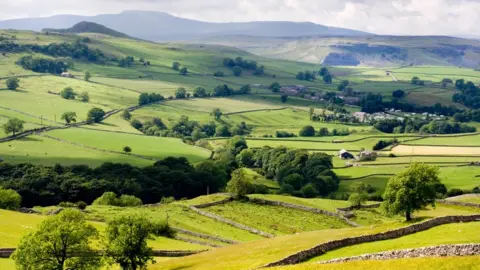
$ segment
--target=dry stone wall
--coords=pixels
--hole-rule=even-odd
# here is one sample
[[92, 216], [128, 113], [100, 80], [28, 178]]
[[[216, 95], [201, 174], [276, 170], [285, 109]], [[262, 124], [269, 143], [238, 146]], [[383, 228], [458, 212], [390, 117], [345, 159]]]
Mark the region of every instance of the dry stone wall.
[[349, 246], [365, 243], [385, 240], [398, 238], [407, 235], [427, 230], [434, 227], [450, 223], [469, 222], [480, 221], [480, 215], [472, 215], [470, 216], [450, 216], [435, 218], [421, 223], [415, 224], [410, 226], [376, 234], [359, 236], [326, 242], [309, 249], [301, 251], [275, 262], [265, 265], [265, 267], [270, 267], [287, 265], [296, 264], [317, 256], [321, 255], [329, 251]]
[[221, 242], [229, 244], [237, 244], [238, 242], [231, 240], [218, 237], [205, 234], [198, 233], [183, 229], [177, 228], [172, 228], [177, 232], [192, 236], [204, 239], [207, 239]]
[[363, 255], [336, 259], [325, 261], [318, 262], [321, 264], [342, 263], [351, 261], [374, 260], [386, 260], [406, 258], [431, 257], [461, 256], [473, 256], [480, 255], [480, 244], [461, 244], [459, 245], [445, 245], [412, 249], [397, 250]]
[[[153, 255], [156, 257], [182, 257], [200, 253], [205, 251], [207, 250], [184, 250], [180, 251], [170, 250], [153, 250]], [[8, 258], [14, 253], [15, 249], [16, 248], [3, 248], [1, 249], [0, 250], [0, 258]], [[103, 251], [96, 251], [96, 255], [101, 256], [103, 253]]]
[[229, 197], [225, 199], [220, 201], [217, 201], [209, 203], [202, 204], [196, 205], [193, 207], [200, 209], [209, 207], [213, 206], [220, 205], [230, 202], [233, 200], [233, 197]]
[[209, 212], [203, 211], [193, 206], [189, 206], [190, 209], [195, 212], [202, 215], [213, 219], [217, 221], [225, 223], [237, 228], [265, 237], [269, 238], [274, 237], [273, 235], [259, 230], [239, 223], [230, 220], [214, 214]]
[[463, 202], [450, 200], [436, 200], [437, 203], [440, 203], [450, 205], [464, 206], [469, 207], [473, 207], [480, 208], [480, 204], [471, 203], [467, 202]]
[[339, 214], [320, 209], [305, 206], [287, 203], [278, 201], [274, 201], [256, 198], [250, 198], [250, 201], [257, 204], [266, 205], [280, 206], [288, 208], [296, 209], [309, 212], [330, 216], [338, 218], [342, 220], [346, 223], [354, 227], [359, 227], [360, 225]]

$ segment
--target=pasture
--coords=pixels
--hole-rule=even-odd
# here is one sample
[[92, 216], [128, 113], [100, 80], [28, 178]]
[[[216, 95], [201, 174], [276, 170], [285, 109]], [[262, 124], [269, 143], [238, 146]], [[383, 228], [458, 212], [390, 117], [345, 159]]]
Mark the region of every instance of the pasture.
[[192, 162], [196, 162], [208, 159], [211, 154], [209, 150], [202, 148], [185, 144], [180, 139], [170, 138], [165, 138], [119, 133], [114, 134], [114, 140], [112, 140], [112, 134], [108, 132], [75, 128], [69, 128], [71, 129], [55, 130], [45, 134], [69, 142], [79, 145], [102, 150], [106, 150], [120, 154], [125, 146], [129, 146], [132, 150], [132, 154], [140, 156], [147, 159], [156, 160], [171, 156], [182, 156], [187, 158]]
[[414, 145], [413, 145], [399, 145], [393, 148], [392, 148], [391, 152], [397, 155], [409, 155], [413, 156], [417, 155], [430, 156], [480, 156], [480, 147], [444, 146], [439, 145], [439, 146]]
[[327, 216], [306, 212], [300, 210], [285, 208], [277, 206], [264, 206], [248, 203], [231, 202], [222, 205], [209, 207], [205, 210], [246, 225], [275, 235], [292, 234], [301, 232], [325, 229], [333, 229], [349, 227], [350, 226], [334, 217]]
[[120, 153], [111, 153], [94, 150], [40, 136], [35, 135], [13, 141], [0, 143], [0, 156], [5, 162], [12, 163], [30, 163], [48, 166], [52, 166], [56, 164], [69, 165], [82, 164], [87, 165], [92, 167], [96, 167], [108, 161], [120, 163], [127, 163], [138, 166], [146, 166], [154, 163], [151, 161]]

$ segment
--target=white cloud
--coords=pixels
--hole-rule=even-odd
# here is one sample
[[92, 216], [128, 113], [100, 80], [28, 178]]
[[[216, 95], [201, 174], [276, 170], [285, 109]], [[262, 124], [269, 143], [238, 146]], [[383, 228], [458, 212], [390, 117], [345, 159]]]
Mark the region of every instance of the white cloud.
[[162, 11], [186, 18], [217, 22], [266, 20], [279, 21], [309, 21], [326, 25], [368, 31], [380, 34], [417, 35], [480, 35], [477, 27], [480, 23], [478, 12], [480, 8], [480, 0], [395, 0], [391, 1], [377, 0], [324, 0], [318, 1], [302, 0], [172, 0], [22, 0], [1, 0], [0, 19], [43, 16], [48, 16], [58, 14], [73, 14], [92, 15], [106, 13], [117, 13], [122, 11], [136, 9]]

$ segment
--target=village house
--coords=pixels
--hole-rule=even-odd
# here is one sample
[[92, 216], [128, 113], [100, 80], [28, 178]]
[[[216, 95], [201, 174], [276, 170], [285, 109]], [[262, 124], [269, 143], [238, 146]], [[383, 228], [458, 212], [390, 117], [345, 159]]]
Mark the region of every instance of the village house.
[[367, 113], [363, 112], [355, 112], [351, 114], [361, 122], [365, 122], [365, 121], [367, 118]]
[[70, 73], [66, 72], [62, 72], [60, 76], [63, 77], [70, 78], [74, 78], [74, 76]]
[[339, 158], [344, 159], [354, 159], [354, 156], [346, 150], [344, 149], [343, 149], [338, 152], [338, 154]]
[[308, 88], [304, 86], [300, 85], [297, 85], [293, 86], [285, 86], [280, 89], [280, 92], [285, 94], [288, 95], [297, 95], [304, 94], [308, 92]]

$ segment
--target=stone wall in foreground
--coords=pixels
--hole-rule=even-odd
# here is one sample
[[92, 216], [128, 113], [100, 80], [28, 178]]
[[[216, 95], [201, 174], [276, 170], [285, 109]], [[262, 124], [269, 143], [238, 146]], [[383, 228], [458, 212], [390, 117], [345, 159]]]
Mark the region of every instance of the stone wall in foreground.
[[353, 261], [372, 260], [386, 260], [406, 258], [433, 257], [468, 256], [475, 256], [480, 255], [480, 244], [460, 244], [458, 245], [445, 245], [410, 249], [398, 250], [382, 252], [350, 257], [342, 258], [318, 262], [322, 264], [341, 263]]
[[266, 265], [263, 267], [270, 267], [296, 264], [305, 261], [309, 259], [323, 254], [329, 251], [349, 246], [365, 243], [385, 240], [398, 238], [407, 235], [427, 230], [437, 226], [453, 223], [468, 222], [480, 221], [480, 215], [472, 215], [470, 216], [449, 216], [436, 218], [420, 223], [397, 229], [381, 233], [353, 237], [330, 241], [318, 245], [312, 248], [301, 251], [275, 262]]

